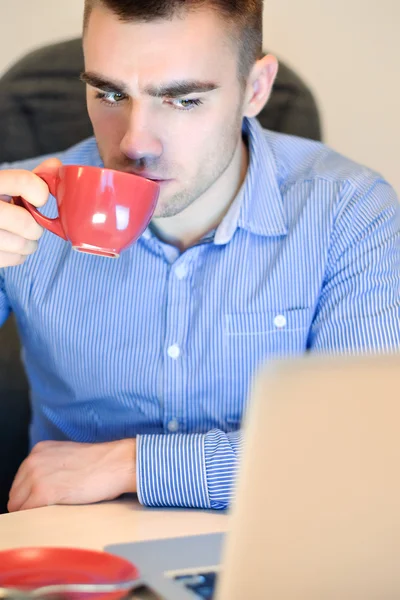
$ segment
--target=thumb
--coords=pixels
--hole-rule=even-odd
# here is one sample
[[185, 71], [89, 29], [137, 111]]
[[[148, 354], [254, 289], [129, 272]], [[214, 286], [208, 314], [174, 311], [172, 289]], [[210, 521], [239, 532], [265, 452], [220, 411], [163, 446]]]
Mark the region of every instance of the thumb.
[[33, 170], [33, 174], [37, 175], [41, 179], [44, 181], [47, 186], [50, 193], [54, 196], [56, 194], [58, 175], [59, 170], [62, 165], [61, 161], [56, 158], [49, 158], [43, 162]]
[[33, 173], [44, 172], [51, 174], [56, 174], [58, 170], [62, 165], [62, 163], [59, 159], [55, 158], [48, 158], [39, 165], [33, 170]]

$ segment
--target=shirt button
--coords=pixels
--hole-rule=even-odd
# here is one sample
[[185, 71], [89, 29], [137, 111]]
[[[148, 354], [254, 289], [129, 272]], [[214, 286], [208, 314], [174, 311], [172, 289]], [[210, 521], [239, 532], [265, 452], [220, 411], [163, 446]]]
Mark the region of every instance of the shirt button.
[[175, 359], [175, 360], [178, 359], [181, 353], [181, 351], [178, 345], [173, 345], [168, 348], [167, 352], [170, 358]]
[[279, 329], [285, 328], [287, 324], [287, 320], [285, 316], [283, 315], [279, 315], [275, 317], [274, 322], [275, 327]]
[[177, 420], [176, 419], [172, 419], [168, 424], [168, 430], [172, 433], [177, 432], [179, 429], [179, 424]]
[[175, 274], [178, 279], [181, 280], [185, 278], [187, 276], [188, 270], [186, 265], [182, 263], [175, 269]]

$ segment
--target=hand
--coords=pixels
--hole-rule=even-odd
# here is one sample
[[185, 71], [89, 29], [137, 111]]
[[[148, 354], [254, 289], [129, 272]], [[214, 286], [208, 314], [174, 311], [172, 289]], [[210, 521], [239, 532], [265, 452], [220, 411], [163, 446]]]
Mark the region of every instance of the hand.
[[0, 171], [0, 267], [16, 266], [23, 263], [27, 257], [36, 251], [38, 243], [43, 231], [26, 209], [10, 203], [11, 196], [21, 196], [33, 205], [39, 207], [45, 204], [49, 196], [49, 190], [47, 184], [34, 173], [39, 170], [49, 172], [57, 171], [62, 163], [57, 159], [48, 159], [32, 172], [23, 170], [6, 170]]
[[95, 444], [85, 444], [70, 442], [42, 442], [36, 445], [29, 456], [21, 465], [11, 488], [8, 506], [10, 512], [58, 504], [87, 504], [114, 499], [125, 493], [136, 492], [136, 440], [129, 439], [114, 442]]

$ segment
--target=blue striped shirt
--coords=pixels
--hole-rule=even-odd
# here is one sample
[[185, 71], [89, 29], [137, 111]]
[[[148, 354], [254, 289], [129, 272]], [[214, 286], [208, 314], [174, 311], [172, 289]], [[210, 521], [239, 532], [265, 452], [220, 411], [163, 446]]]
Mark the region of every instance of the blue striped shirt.
[[[159, 240], [150, 229], [116, 261], [74, 252], [68, 243], [45, 231], [36, 253], [20, 266], [0, 271], [0, 316], [2, 323], [14, 311], [23, 343], [23, 358], [30, 382], [33, 412], [30, 440], [71, 440], [81, 442], [103, 442], [137, 436], [137, 472], [139, 500], [146, 505], [224, 508], [230, 503], [241, 444], [240, 426], [254, 372], [261, 363], [273, 357], [284, 357], [309, 351], [329, 353], [339, 352], [392, 351], [400, 347], [399, 307], [400, 299], [400, 208], [393, 189], [378, 174], [339, 155], [322, 144], [261, 129], [256, 120], [244, 120], [244, 134], [249, 141], [250, 163], [246, 181], [213, 238], [181, 253]], [[64, 164], [102, 165], [94, 138], [58, 155]], [[33, 169], [42, 158], [0, 167]], [[51, 196], [43, 211], [47, 216], [56, 217], [56, 203]]]

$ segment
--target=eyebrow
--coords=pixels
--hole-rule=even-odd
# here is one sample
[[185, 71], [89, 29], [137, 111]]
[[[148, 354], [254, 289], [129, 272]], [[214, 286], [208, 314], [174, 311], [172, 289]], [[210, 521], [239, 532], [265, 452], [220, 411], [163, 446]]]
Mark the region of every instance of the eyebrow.
[[[178, 98], [193, 93], [204, 93], [219, 89], [220, 86], [210, 81], [186, 80], [174, 81], [164, 85], [157, 86], [149, 85], [144, 90], [145, 94], [157, 98], [161, 98], [165, 97], [172, 98]], [[116, 93], [129, 95], [126, 85], [121, 82], [106, 79], [96, 73], [88, 72], [83, 72], [80, 76], [80, 80], [89, 85], [108, 93]]]

